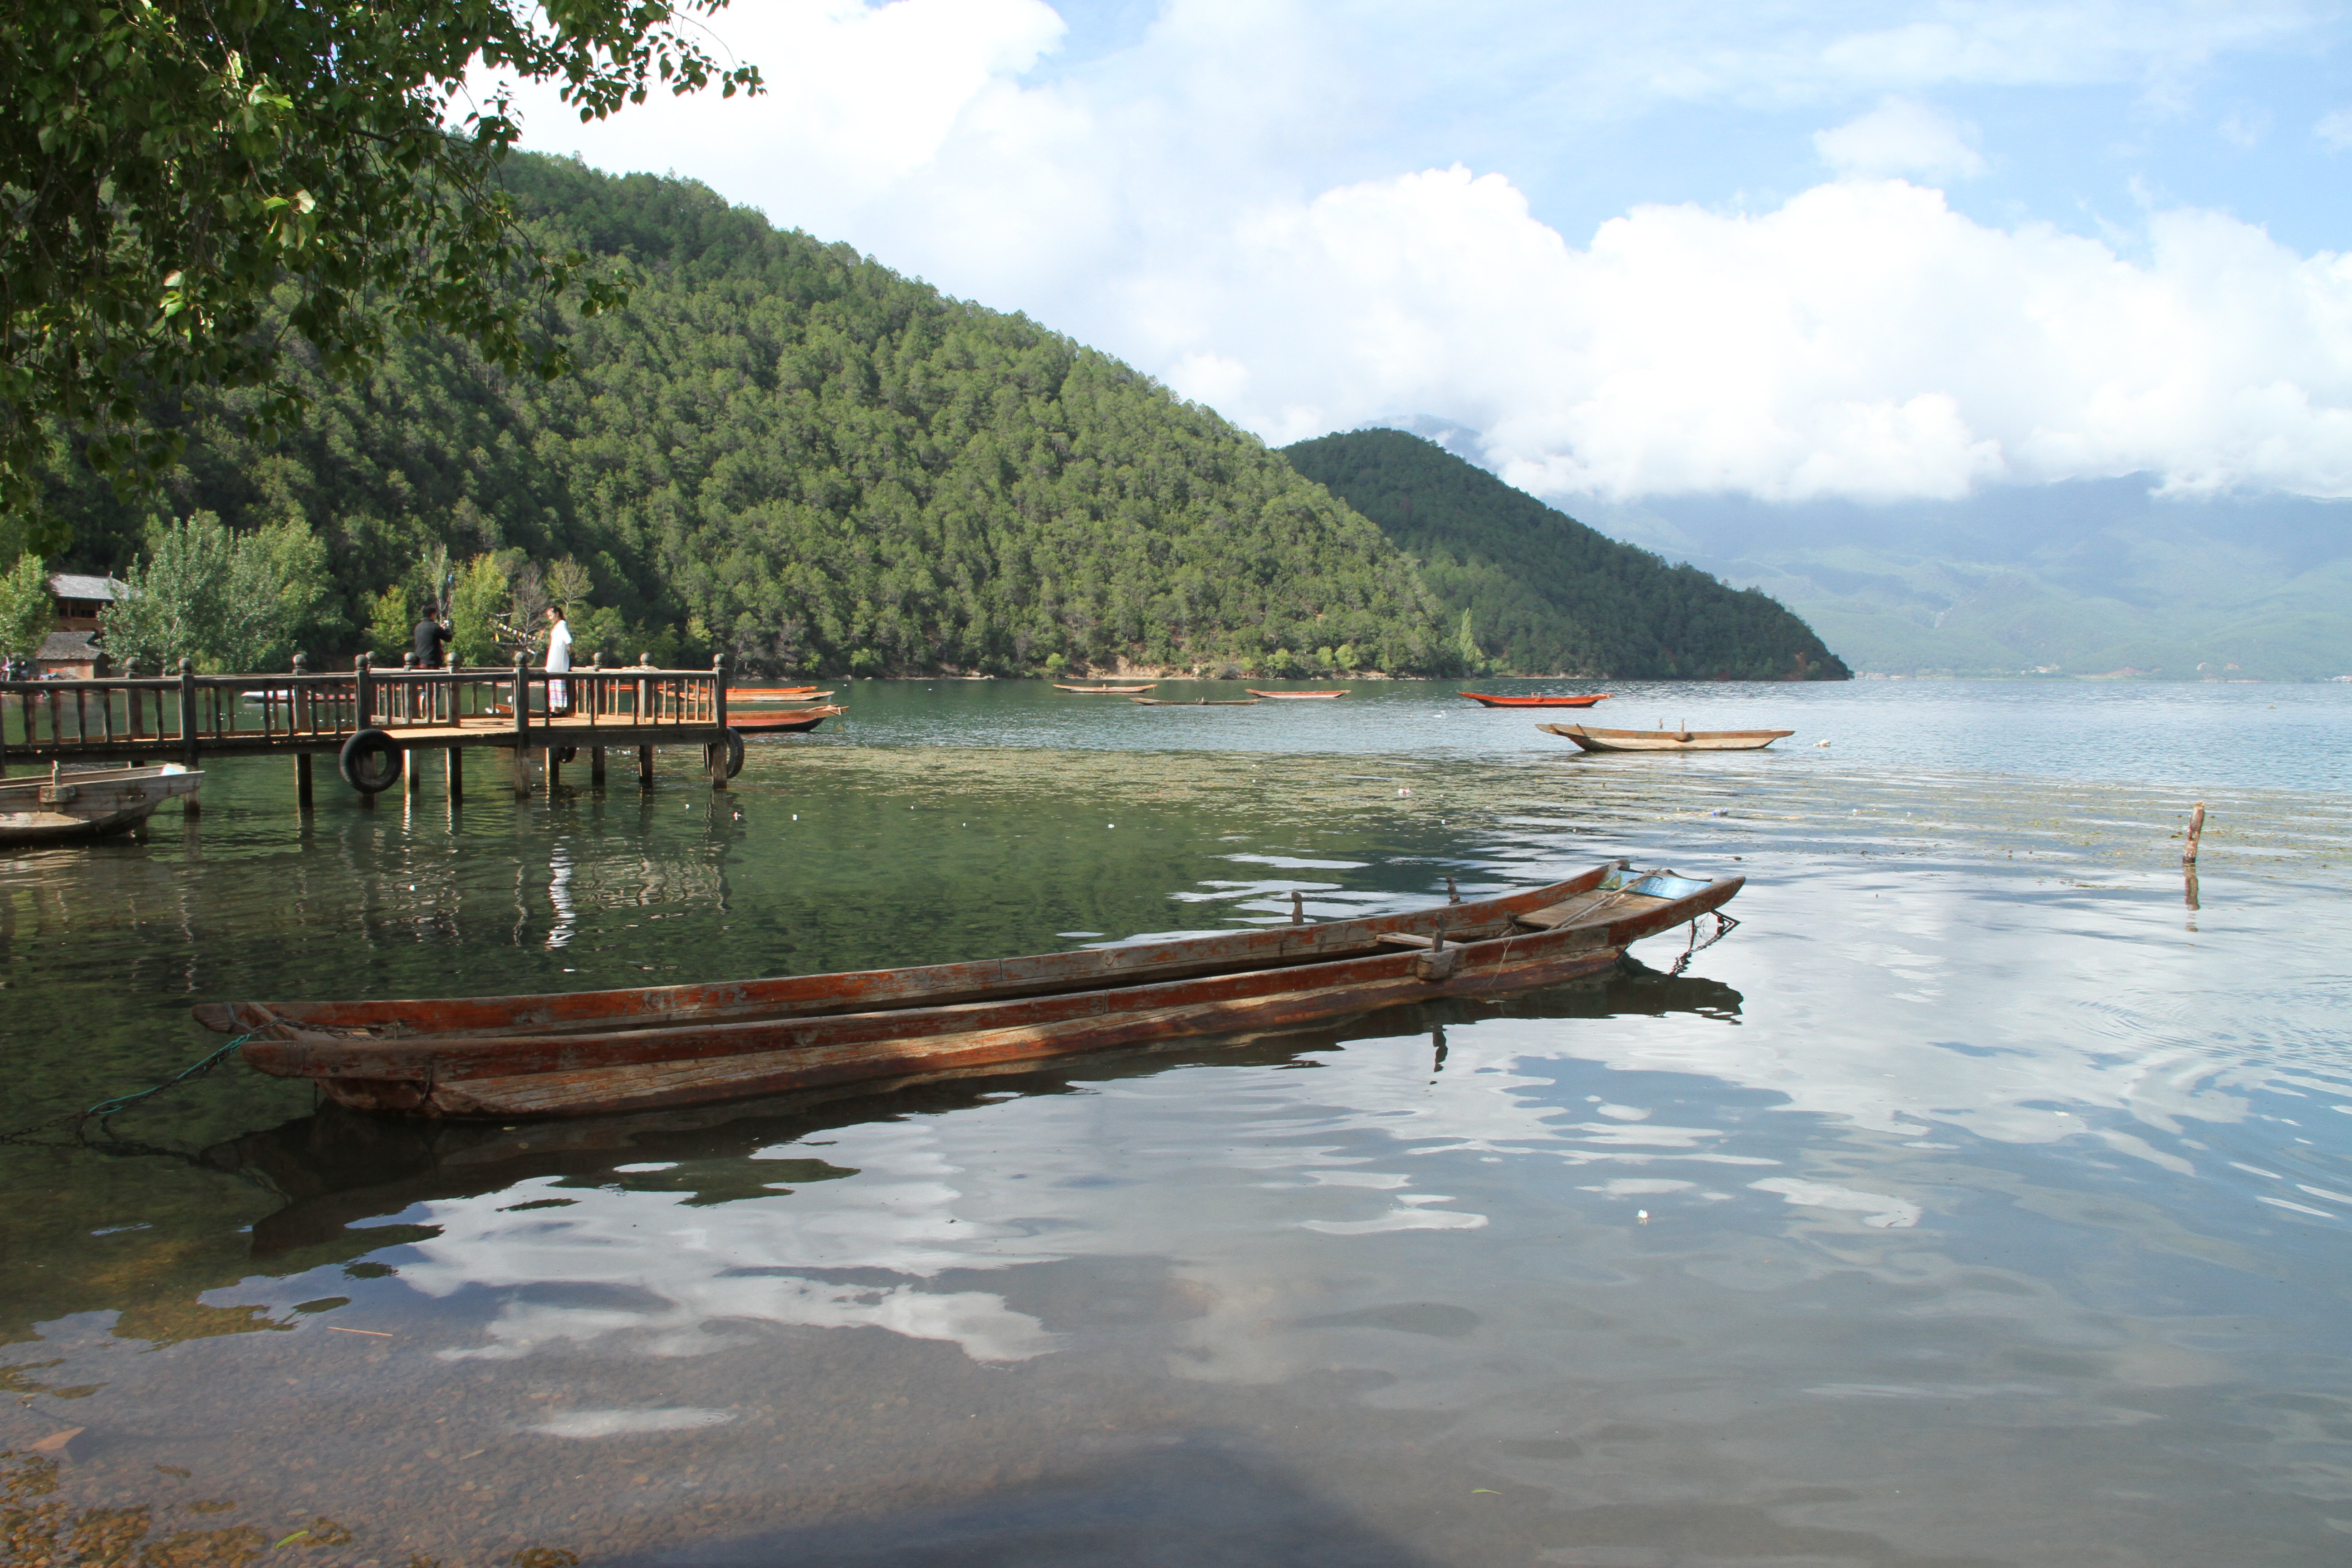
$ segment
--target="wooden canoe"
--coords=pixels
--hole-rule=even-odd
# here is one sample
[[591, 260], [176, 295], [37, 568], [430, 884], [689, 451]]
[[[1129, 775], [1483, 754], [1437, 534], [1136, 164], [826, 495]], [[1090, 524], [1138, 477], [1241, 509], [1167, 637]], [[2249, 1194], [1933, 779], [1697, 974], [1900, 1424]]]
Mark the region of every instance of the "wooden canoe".
[[759, 688], [728, 689], [727, 700], [730, 707], [738, 703], [808, 703], [819, 701], [835, 694], [833, 690], [808, 687], [795, 688]]
[[1246, 689], [1253, 697], [1274, 700], [1326, 700], [1342, 698], [1349, 694], [1348, 689], [1308, 691], [1280, 691]]
[[1144, 684], [1086, 686], [1055, 683], [1055, 689], [1068, 693], [1087, 695], [1132, 695], [1152, 691], [1158, 682], [1143, 683]]
[[845, 713], [846, 708], [836, 705], [824, 705], [769, 713], [728, 714], [729, 726], [746, 736], [783, 732], [805, 732], [813, 730], [825, 720]]
[[1537, 728], [1569, 739], [1589, 752], [1655, 752], [1739, 751], [1760, 750], [1795, 731], [1787, 730], [1723, 731], [1634, 731], [1598, 729], [1584, 726], [1544, 724]]
[[1154, 699], [1137, 697], [1130, 700], [1139, 706], [1177, 706], [1189, 707], [1255, 705], [1259, 699], [1224, 700], [1200, 699], [1188, 700]]
[[1499, 708], [1588, 708], [1608, 699], [1611, 694], [1511, 696], [1462, 691], [1458, 694], [1487, 707]]
[[34, 846], [98, 837], [131, 830], [145, 821], [164, 800], [194, 798], [200, 789], [204, 774], [172, 763], [160, 766], [68, 772], [54, 768], [49, 774], [0, 781], [0, 847]]
[[1744, 885], [1737, 876], [1707, 881], [1603, 866], [1565, 881], [1505, 897], [1336, 922], [1292, 924], [993, 961], [636, 989], [471, 999], [201, 1004], [194, 1016], [220, 1033], [253, 1034], [242, 1054], [259, 1071], [314, 1080], [335, 1102], [358, 1109], [455, 1118], [591, 1114], [793, 1092], [864, 1080], [933, 1076], [1170, 1039], [1287, 1030], [1436, 996], [1498, 993], [1571, 980], [1608, 969], [1629, 943], [1717, 910]]

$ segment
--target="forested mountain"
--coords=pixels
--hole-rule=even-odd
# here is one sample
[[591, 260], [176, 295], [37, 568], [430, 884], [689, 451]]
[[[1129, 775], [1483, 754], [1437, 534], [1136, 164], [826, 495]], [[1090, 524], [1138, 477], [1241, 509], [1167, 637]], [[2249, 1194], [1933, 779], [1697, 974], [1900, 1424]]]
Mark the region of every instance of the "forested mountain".
[[[1014, 672], [1134, 663], [1272, 675], [1355, 668], [1445, 673], [1455, 662], [1450, 625], [1410, 562], [1374, 528], [1255, 439], [1120, 363], [1026, 321], [951, 300], [842, 247], [788, 232], [688, 181], [604, 175], [571, 162], [516, 156], [506, 176], [532, 224], [639, 279], [625, 310], [545, 322], [570, 342], [576, 372], [556, 384], [506, 379], [448, 339], [412, 339], [356, 385], [320, 389], [308, 426], [267, 449], [244, 436], [233, 405], [192, 418], [186, 459], [167, 487], [177, 514], [213, 513], [236, 531], [296, 521], [325, 538], [341, 611], [310, 632], [313, 653], [348, 650], [372, 621], [392, 631], [427, 591], [431, 551], [445, 546], [468, 585], [490, 574], [534, 595], [556, 581], [586, 584], [583, 645], [697, 660], [723, 647], [757, 668], [841, 674], [945, 669]], [[138, 555], [153, 519], [61, 463], [50, 499], [75, 521], [74, 567], [121, 572]]]
[[1851, 671], [1801, 620], [1759, 591], [1734, 589], [1690, 565], [1671, 565], [1648, 551], [1611, 540], [1421, 437], [1392, 429], [1367, 429], [1305, 441], [1283, 449], [1294, 467], [1378, 525], [1391, 541], [1419, 560], [1425, 582], [1445, 605], [1463, 657], [1470, 663], [1506, 671], [1659, 679], [1848, 679]]

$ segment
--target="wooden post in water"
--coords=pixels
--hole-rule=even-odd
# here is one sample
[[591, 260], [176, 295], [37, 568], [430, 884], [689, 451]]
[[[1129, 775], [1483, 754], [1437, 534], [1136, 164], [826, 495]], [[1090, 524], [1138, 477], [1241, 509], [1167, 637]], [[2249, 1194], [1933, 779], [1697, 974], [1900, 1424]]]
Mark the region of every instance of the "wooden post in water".
[[[192, 658], [184, 657], [180, 661], [180, 715], [184, 766], [194, 772], [199, 764], [197, 734], [198, 731], [194, 662]], [[184, 796], [184, 815], [189, 818], [201, 816], [201, 805], [195, 793]]]
[[2193, 866], [2198, 859], [2200, 838], [2206, 817], [2205, 803], [2200, 802], [2193, 806], [2185, 837], [2182, 857], [2183, 864]]
[[639, 783], [641, 789], [649, 790], [655, 786], [655, 747], [649, 744], [638, 746], [638, 763]]
[[446, 786], [447, 800], [452, 805], [463, 804], [463, 749], [454, 743], [446, 748]]

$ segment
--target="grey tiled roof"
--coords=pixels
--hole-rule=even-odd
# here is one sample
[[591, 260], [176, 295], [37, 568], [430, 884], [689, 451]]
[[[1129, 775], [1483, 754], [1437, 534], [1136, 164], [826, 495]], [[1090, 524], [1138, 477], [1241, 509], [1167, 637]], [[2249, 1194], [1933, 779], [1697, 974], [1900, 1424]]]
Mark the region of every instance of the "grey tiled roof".
[[120, 591], [125, 584], [110, 577], [59, 573], [51, 574], [49, 582], [52, 594], [62, 598], [81, 600], [111, 601], [117, 598]]

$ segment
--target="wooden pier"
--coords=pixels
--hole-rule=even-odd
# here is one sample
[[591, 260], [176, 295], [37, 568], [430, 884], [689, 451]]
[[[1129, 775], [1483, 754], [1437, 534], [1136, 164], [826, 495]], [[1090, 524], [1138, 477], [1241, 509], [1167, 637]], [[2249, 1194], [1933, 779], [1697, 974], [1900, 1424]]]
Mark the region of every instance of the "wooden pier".
[[0, 682], [0, 775], [26, 765], [178, 763], [194, 770], [215, 757], [284, 754], [296, 762], [298, 804], [313, 804], [313, 758], [324, 753], [365, 805], [389, 787], [422, 791], [421, 752], [443, 752], [448, 799], [464, 799], [466, 752], [485, 748], [503, 752], [501, 786], [522, 797], [533, 792], [535, 763], [552, 790], [565, 761], [585, 752], [593, 784], [604, 784], [608, 751], [635, 749], [639, 784], [651, 787], [658, 746], [699, 747], [698, 772], [718, 791], [741, 764], [741, 736], [727, 723], [728, 660], [722, 656], [707, 670], [585, 668], [553, 673], [525, 667], [460, 669], [374, 668], [363, 655], [352, 671], [310, 674], [298, 655], [292, 674], [197, 675], [184, 658], [176, 676], [143, 677], [135, 672], [87, 679]]

